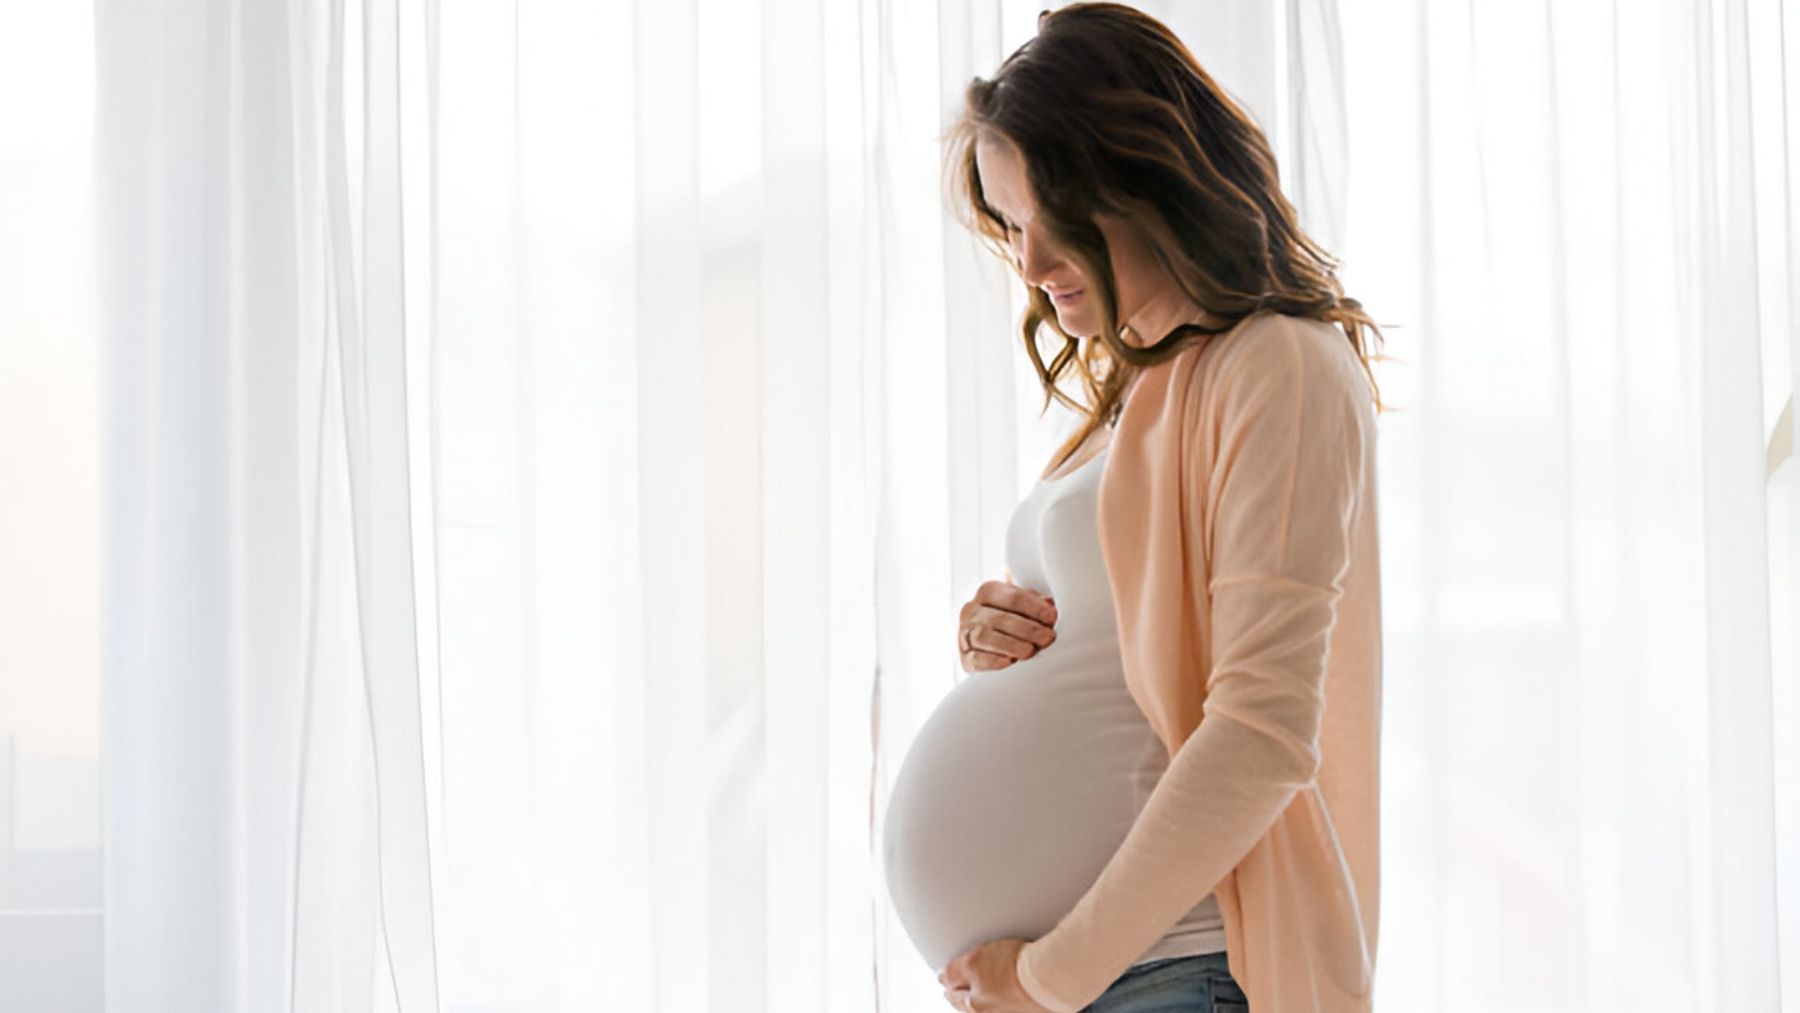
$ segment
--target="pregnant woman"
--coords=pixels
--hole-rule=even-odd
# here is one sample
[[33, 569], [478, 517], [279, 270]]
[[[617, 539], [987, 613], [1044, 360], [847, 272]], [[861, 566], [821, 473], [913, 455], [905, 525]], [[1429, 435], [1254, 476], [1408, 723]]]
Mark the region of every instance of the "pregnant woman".
[[[1123, 5], [1084, 2], [1041, 14], [1037, 33], [989, 78], [972, 81], [950, 151], [968, 225], [1015, 269], [1029, 290], [1024, 346], [1047, 393], [1080, 413], [1082, 423], [1011, 517], [1005, 547], [1008, 580], [986, 582], [963, 609], [957, 636], [965, 678], [925, 722], [892, 786], [882, 854], [894, 909], [956, 1008], [977, 1013], [1243, 1011], [1292, 1013], [1370, 1010], [1377, 935], [1380, 624], [1375, 465], [1378, 396], [1364, 339], [1380, 330], [1336, 279], [1334, 259], [1305, 236], [1281, 190], [1266, 137], [1161, 23]], [[1061, 346], [1046, 366], [1037, 341], [1046, 326]], [[1072, 370], [1087, 398], [1072, 400], [1057, 383]]]

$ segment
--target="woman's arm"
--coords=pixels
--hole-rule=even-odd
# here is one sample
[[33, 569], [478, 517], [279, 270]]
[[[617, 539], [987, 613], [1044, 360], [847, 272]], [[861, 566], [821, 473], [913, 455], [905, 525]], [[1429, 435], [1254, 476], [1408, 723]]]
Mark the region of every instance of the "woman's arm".
[[[1054, 1011], [1070, 1013], [1092, 1002], [1228, 874], [1318, 771], [1326, 655], [1349, 556], [1350, 526], [1364, 483], [1365, 443], [1375, 436], [1367, 386], [1319, 336], [1286, 325], [1269, 327], [1232, 349], [1202, 424], [1214, 428], [1189, 440], [1215, 440], [1212, 467], [1191, 466], [1181, 492], [1206, 508], [1185, 504], [1180, 517], [1211, 518], [1211, 533], [1189, 532], [1186, 574], [1207, 584], [1211, 633], [1207, 686], [1202, 721], [1180, 747], [1118, 851], [1077, 905], [1053, 930], [1020, 951], [1020, 983], [1037, 1002]], [[1166, 627], [1142, 621], [1122, 636], [1169, 636]], [[1172, 546], [1182, 543], [1179, 531], [1150, 532]]]

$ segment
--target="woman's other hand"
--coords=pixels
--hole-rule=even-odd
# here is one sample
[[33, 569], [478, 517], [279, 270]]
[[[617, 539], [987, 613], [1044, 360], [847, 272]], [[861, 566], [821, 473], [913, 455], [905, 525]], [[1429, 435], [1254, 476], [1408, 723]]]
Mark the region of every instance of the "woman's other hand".
[[971, 1013], [1050, 1013], [1047, 1009], [1032, 999], [1023, 989], [1016, 971], [1019, 955], [1029, 941], [1011, 937], [986, 943], [953, 960], [939, 976], [939, 982], [945, 989], [945, 999], [953, 1008]]

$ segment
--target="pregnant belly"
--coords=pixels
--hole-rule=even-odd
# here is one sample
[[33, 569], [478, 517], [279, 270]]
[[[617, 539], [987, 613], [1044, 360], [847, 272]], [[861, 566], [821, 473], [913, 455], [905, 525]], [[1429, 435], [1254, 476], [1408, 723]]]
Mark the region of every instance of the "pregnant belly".
[[1115, 652], [1085, 660], [1074, 643], [991, 672], [974, 673], [955, 687], [924, 723], [895, 778], [886, 814], [883, 845], [887, 884], [899, 921], [935, 972], [980, 943], [1001, 938], [1035, 939], [1047, 932], [1078, 902], [1116, 851], [1166, 764], [1166, 754], [1121, 680]]

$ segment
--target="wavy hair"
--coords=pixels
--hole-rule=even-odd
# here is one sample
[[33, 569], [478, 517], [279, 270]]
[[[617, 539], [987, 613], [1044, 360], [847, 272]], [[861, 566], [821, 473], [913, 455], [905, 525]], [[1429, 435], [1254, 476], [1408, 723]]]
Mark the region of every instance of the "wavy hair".
[[[1021, 151], [1043, 228], [1093, 279], [1103, 312], [1100, 340], [1084, 342], [1062, 331], [1050, 297], [1031, 284], [1022, 330], [1026, 352], [1045, 390], [1044, 410], [1053, 396], [1086, 419], [1055, 456], [1059, 466], [1097, 429], [1118, 417], [1124, 389], [1136, 369], [1160, 363], [1195, 340], [1209, 340], [1258, 312], [1272, 311], [1340, 325], [1361, 361], [1379, 413], [1385, 410], [1370, 362], [1377, 358], [1364, 334], [1384, 343], [1379, 327], [1335, 277], [1338, 261], [1302, 231], [1295, 211], [1280, 190], [1274, 156], [1263, 132], [1166, 26], [1148, 15], [1117, 2], [1078, 2], [1040, 13], [1037, 35], [1008, 56], [991, 78], [976, 77], [966, 86], [963, 112], [943, 135], [954, 216], [1019, 273], [1003, 220], [985, 200], [975, 158], [978, 139], [1009, 141]], [[1092, 218], [1097, 211], [1121, 216], [1145, 232], [1157, 259], [1194, 303], [1226, 324], [1216, 331], [1189, 322], [1141, 349], [1119, 337], [1116, 281], [1104, 237]], [[1046, 322], [1063, 341], [1047, 366], [1039, 350], [1038, 335]], [[1073, 367], [1089, 400], [1079, 404], [1064, 393], [1058, 382]]]

